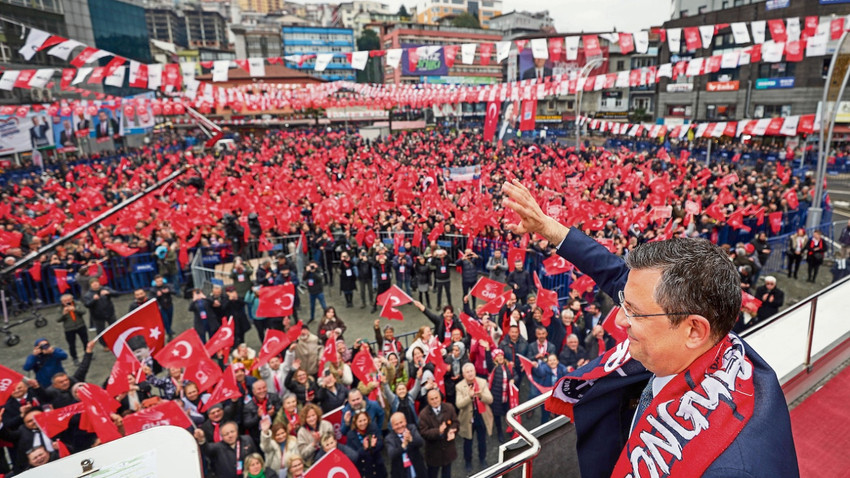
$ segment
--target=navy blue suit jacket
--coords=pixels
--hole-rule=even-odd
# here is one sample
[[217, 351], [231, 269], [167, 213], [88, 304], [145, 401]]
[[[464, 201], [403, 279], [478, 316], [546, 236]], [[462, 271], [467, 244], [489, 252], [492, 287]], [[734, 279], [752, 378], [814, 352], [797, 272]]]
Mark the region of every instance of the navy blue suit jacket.
[[[754, 384], [756, 397], [753, 415], [733, 442], [709, 467], [703, 477], [799, 477], [799, 472], [787, 405], [775, 373], [766, 362], [745, 343], [746, 352], [754, 367]], [[637, 400], [651, 375], [640, 363], [633, 359], [625, 364], [626, 377], [611, 374], [598, 380], [574, 407], [578, 457], [582, 478], [609, 477], [628, 439]], [[558, 254], [592, 277], [605, 293], [614, 298], [624, 288], [629, 272], [625, 262], [579, 230], [573, 228], [558, 249]], [[598, 358], [584, 367], [593, 367], [599, 362]]]

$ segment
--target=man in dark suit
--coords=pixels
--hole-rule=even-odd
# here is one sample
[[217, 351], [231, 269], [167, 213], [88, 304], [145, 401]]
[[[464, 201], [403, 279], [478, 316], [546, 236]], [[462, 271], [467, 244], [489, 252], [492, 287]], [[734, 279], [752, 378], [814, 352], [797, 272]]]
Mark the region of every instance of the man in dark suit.
[[98, 123], [96, 127], [96, 138], [111, 137], [119, 133], [119, 123], [114, 119], [109, 117], [105, 111], [100, 111], [98, 114]]
[[[558, 254], [592, 277], [605, 293], [618, 299], [621, 309], [615, 322], [626, 330], [629, 339], [557, 383], [546, 408], [574, 415], [581, 475], [585, 478], [632, 474], [662, 469], [694, 476], [800, 476], [785, 397], [772, 368], [742, 340], [731, 332], [741, 306], [740, 277], [725, 252], [705, 240], [678, 238], [647, 243], [629, 252], [625, 261], [576, 229], [566, 227], [544, 214], [528, 189], [515, 180], [503, 185], [507, 205], [520, 216], [520, 224], [510, 228], [517, 234], [537, 233], [558, 246]], [[661, 458], [657, 445], [675, 443], [676, 453]], [[672, 416], [688, 418], [674, 424]]]
[[419, 417], [419, 431], [425, 442], [425, 463], [428, 469], [428, 478], [435, 478], [439, 475], [443, 478], [451, 478], [451, 465], [457, 458], [457, 451], [455, 445], [455, 440], [459, 425], [455, 409], [451, 404], [442, 401], [442, 397], [439, 389], [430, 389], [427, 395], [428, 406], [421, 409]]
[[90, 120], [85, 117], [84, 113], [78, 113], [78, 120], [76, 126], [76, 131], [81, 131], [90, 129], [91, 125]]
[[546, 77], [552, 76], [552, 69], [545, 66], [547, 59], [541, 58], [535, 58], [533, 67], [528, 69], [523, 72], [521, 80], [530, 80], [539, 79], [541, 80]]
[[42, 118], [38, 116], [33, 116], [31, 120], [33, 125], [30, 129], [31, 144], [34, 149], [43, 148], [50, 145], [50, 142], [47, 136], [50, 128], [48, 124], [44, 123]]
[[76, 138], [70, 120], [62, 120], [63, 129], [60, 133], [59, 143], [57, 147], [76, 147]]
[[556, 350], [555, 345], [548, 341], [548, 332], [546, 328], [539, 324], [534, 330], [535, 332], [536, 340], [528, 345], [528, 354], [539, 363], [546, 360], [550, 354], [556, 354]]
[[249, 435], [238, 435], [238, 425], [234, 422], [228, 422], [221, 426], [221, 441], [216, 443], [207, 443], [204, 431], [199, 428], [195, 429], [194, 436], [201, 448], [203, 455], [209, 460], [210, 468], [217, 478], [235, 478], [245, 476], [242, 464], [247, 456], [259, 452]]
[[755, 296], [758, 300], [762, 301], [762, 304], [758, 310], [757, 315], [757, 322], [767, 319], [778, 313], [779, 309], [784, 303], [784, 292], [776, 287], [776, 278], [772, 276], [766, 276], [764, 279], [764, 285], [757, 288]]
[[390, 418], [391, 431], [386, 435], [385, 444], [387, 454], [391, 464], [391, 478], [409, 478], [426, 476], [426, 468], [422, 450], [425, 442], [414, 424], [408, 424], [404, 414], [396, 411]]

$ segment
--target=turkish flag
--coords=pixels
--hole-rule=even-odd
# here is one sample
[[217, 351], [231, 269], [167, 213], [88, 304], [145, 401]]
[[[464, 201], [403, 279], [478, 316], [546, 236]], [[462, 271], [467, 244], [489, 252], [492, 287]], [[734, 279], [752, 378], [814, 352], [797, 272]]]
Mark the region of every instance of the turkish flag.
[[232, 316], [227, 319], [223, 320], [221, 326], [204, 346], [208, 356], [212, 356], [222, 349], [231, 349], [234, 344], [234, 320]]
[[186, 367], [206, 357], [206, 351], [202, 342], [196, 330], [193, 327], [180, 334], [167, 344], [154, 355], [154, 359], [161, 365], [166, 368], [181, 368]]
[[89, 383], [82, 383], [77, 392], [79, 398], [84, 407], [84, 413], [85, 425], [84, 427], [81, 419], [81, 428], [95, 433], [102, 443], [106, 443], [123, 437], [116, 426], [113, 422], [110, 415], [120, 407], [120, 403], [108, 395], [108, 393], [101, 388]]
[[62, 269], [54, 269], [55, 278], [56, 278], [57, 287], [60, 293], [64, 293], [70, 289], [70, 287], [67, 282], [67, 278], [68, 270]]
[[121, 352], [121, 356], [114, 362], [109, 376], [107, 381], [106, 390], [110, 397], [115, 397], [130, 390], [130, 385], [128, 379], [128, 375], [135, 375], [140, 367], [139, 363], [128, 347], [122, 347]]
[[617, 343], [623, 342], [628, 336], [626, 330], [615, 323], [616, 317], [621, 307], [615, 306], [610, 311], [602, 323], [603, 329], [617, 341]]
[[551, 318], [554, 314], [553, 309], [558, 307], [558, 296], [556, 292], [544, 288], [538, 276], [537, 271], [533, 271], [534, 282], [537, 289], [537, 305], [542, 309], [543, 313], [541, 322], [546, 328], [551, 324]]
[[488, 142], [492, 142], [497, 129], [500, 111], [500, 105], [498, 101], [491, 101], [487, 103], [487, 106], [484, 127], [483, 139]]
[[722, 222], [726, 220], [726, 215], [721, 204], [717, 201], [715, 201], [705, 209], [705, 214], [717, 221]]
[[252, 370], [255, 370], [269, 361], [269, 359], [282, 353], [291, 343], [290, 338], [284, 332], [273, 329], [267, 330], [264, 342], [252, 366]]
[[787, 201], [789, 208], [793, 210], [799, 208], [799, 202], [797, 196], [796, 191], [790, 189], [784, 193], [782, 197], [784, 199]]
[[490, 314], [497, 314], [508, 300], [509, 300], [513, 290], [507, 290], [485, 304], [480, 310], [481, 313], [486, 312]]
[[377, 372], [371, 354], [366, 349], [362, 349], [356, 353], [351, 362], [350, 367], [354, 375], [362, 382], [367, 385], [375, 381]]
[[131, 248], [123, 243], [110, 243], [106, 244], [106, 248], [118, 254], [123, 257], [128, 257], [135, 254], [140, 250], [137, 248]]
[[400, 311], [396, 310], [394, 307], [410, 303], [414, 300], [395, 284], [394, 285], [389, 289], [377, 297], [377, 304], [383, 306], [380, 316], [390, 319], [397, 320], [403, 320], [403, 316]]
[[265, 235], [261, 235], [259, 239], [259, 244], [258, 249], [260, 252], [264, 252], [273, 250], [274, 246], [268, 239]]
[[516, 262], [525, 263], [526, 251], [527, 250], [518, 248], [511, 247], [508, 252], [507, 262], [508, 262], [509, 271], [514, 271]]
[[552, 276], [568, 272], [572, 270], [574, 266], [560, 255], [554, 254], [549, 257], [542, 262], [545, 272], [547, 276]]
[[781, 230], [782, 224], [782, 212], [774, 212], [768, 215], [771, 230], [774, 235], [778, 234]]
[[319, 365], [319, 369], [320, 377], [324, 367], [325, 363], [329, 362], [333, 363], [337, 363], [338, 355], [337, 357], [336, 334], [333, 332], [331, 332], [328, 337], [324, 346], [322, 354], [320, 358]]
[[155, 299], [152, 299], [130, 312], [109, 327], [101, 334], [103, 339], [116, 357], [121, 357], [122, 349], [129, 338], [133, 336], [142, 336], [152, 353], [162, 349], [165, 343], [164, 329], [161, 316]]
[[261, 287], [258, 294], [259, 302], [255, 315], [260, 318], [288, 316], [293, 314], [295, 291], [294, 285], [290, 282], [282, 285], [272, 286]]
[[0, 364], [0, 403], [5, 404], [12, 393], [17, 384], [23, 380], [23, 376], [19, 373]]
[[36, 414], [34, 418], [39, 427], [45, 433], [51, 438], [61, 433], [67, 429], [71, 418], [75, 415], [83, 412], [85, 408], [82, 402], [78, 402], [61, 408], [50, 410], [40, 414]]
[[294, 325], [290, 327], [290, 329], [285, 332], [291, 344], [297, 341], [303, 328], [303, 322], [300, 321]]
[[34, 261], [32, 266], [28, 270], [31, 277], [34, 281], [39, 282], [42, 280], [41, 271], [41, 265], [40, 261]]
[[224, 372], [221, 380], [216, 386], [209, 399], [200, 407], [199, 411], [204, 412], [214, 405], [229, 399], [239, 399], [242, 395], [237, 385], [234, 371], [232, 367], [228, 367]]
[[535, 129], [536, 117], [537, 99], [535, 98], [522, 101], [520, 123], [520, 131], [531, 131]]
[[570, 289], [582, 294], [588, 290], [591, 287], [595, 286], [595, 282], [589, 275], [585, 274], [578, 278], [570, 285]]
[[496, 346], [491, 335], [486, 330], [484, 326], [464, 313], [460, 313], [460, 319], [470, 337], [475, 341], [483, 340], [489, 343], [492, 351]]
[[60, 440], [56, 440], [56, 447], [58, 451], [59, 458], [63, 458], [68, 456], [71, 454], [66, 445]]
[[181, 428], [188, 428], [192, 427], [192, 423], [184, 411], [176, 401], [166, 400], [152, 407], [144, 409], [126, 416], [123, 419], [125, 431], [127, 435], [158, 426], [164, 426], [168, 425], [177, 426]]
[[482, 276], [475, 285], [470, 292], [473, 297], [488, 301], [494, 300], [499, 294], [501, 294], [506, 286], [506, 284], [496, 281], [490, 279]]
[[412, 240], [412, 246], [417, 248], [421, 247], [422, 243], [422, 231], [421, 227], [417, 226], [414, 229]]
[[220, 380], [222, 372], [218, 364], [204, 354], [198, 360], [193, 362], [186, 366], [183, 377], [186, 380], [191, 381], [197, 385], [200, 392], [204, 392], [214, 387], [216, 383]]
[[338, 476], [344, 476], [347, 478], [360, 478], [361, 476], [355, 465], [351, 462], [347, 456], [338, 449], [334, 449], [314, 463], [308, 470], [303, 478], [335, 478]]

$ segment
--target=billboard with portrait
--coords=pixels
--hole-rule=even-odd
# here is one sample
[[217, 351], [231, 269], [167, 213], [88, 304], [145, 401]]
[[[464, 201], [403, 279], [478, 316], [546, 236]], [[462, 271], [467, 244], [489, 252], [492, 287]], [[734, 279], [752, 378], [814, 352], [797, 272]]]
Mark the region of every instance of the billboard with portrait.
[[120, 109], [110, 102], [109, 103], [103, 102], [97, 109], [97, 113], [91, 118], [92, 128], [90, 133], [90, 137], [95, 138], [98, 143], [112, 138], [119, 137], [121, 132], [120, 117]]
[[[536, 79], [539, 76], [545, 77], [556, 75], [564, 75], [568, 77], [573, 73], [577, 74], [586, 63], [586, 59], [583, 48], [579, 48], [576, 60], [572, 61], [567, 61], [563, 53], [557, 58], [540, 59], [535, 62], [531, 48], [525, 48], [519, 55], [518, 80]], [[597, 75], [609, 73], [608, 68], [609, 48], [606, 46], [601, 48], [603, 56], [603, 63], [597, 68], [591, 71], [591, 75]]]
[[[448, 68], [445, 62], [445, 58], [443, 48], [437, 45], [430, 45], [419, 48], [421, 45], [402, 44], [403, 49], [401, 63], [403, 76], [444, 76], [448, 75]], [[417, 62], [412, 69], [409, 60], [409, 49], [416, 48], [419, 56]]]
[[78, 146], [78, 140], [74, 126], [74, 118], [71, 114], [67, 116], [61, 116], [53, 117], [53, 138], [58, 152], [72, 152], [77, 150]]
[[144, 134], [152, 129], [156, 123], [152, 109], [152, 102], [155, 98], [155, 92], [149, 92], [142, 94], [125, 98], [123, 104], [127, 104], [128, 100], [133, 106], [132, 115], [127, 115], [129, 108], [123, 108], [121, 117], [120, 128], [121, 135]]
[[35, 113], [31, 112], [22, 117], [16, 115], [0, 117], [0, 155], [6, 155], [35, 150], [52, 148], [55, 144], [52, 128], [52, 122], [46, 111]]

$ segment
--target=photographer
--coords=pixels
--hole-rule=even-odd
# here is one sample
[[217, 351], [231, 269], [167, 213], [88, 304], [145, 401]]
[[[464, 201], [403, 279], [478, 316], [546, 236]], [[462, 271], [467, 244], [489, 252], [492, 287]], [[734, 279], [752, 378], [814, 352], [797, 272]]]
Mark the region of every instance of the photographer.
[[327, 305], [323, 293], [323, 280], [322, 276], [318, 271], [318, 265], [315, 261], [311, 261], [305, 269], [303, 280], [307, 287], [310, 299], [310, 319], [308, 323], [309, 324], [313, 322], [315, 315], [315, 306], [317, 300], [319, 302], [323, 310], [327, 309]]
[[373, 297], [374, 291], [372, 284], [373, 274], [373, 269], [368, 257], [366, 250], [360, 250], [356, 265], [357, 269], [357, 278], [360, 284], [361, 309], [365, 308], [367, 303], [366, 300], [367, 291], [368, 289], [369, 304], [374, 301]]
[[68, 358], [67, 353], [60, 348], [54, 348], [46, 338], [40, 338], [35, 341], [34, 346], [33, 353], [28, 356], [23, 367], [24, 371], [34, 371], [38, 382], [41, 387], [46, 388], [50, 386], [52, 378], [55, 374], [66, 372], [60, 362]]
[[[463, 296], [466, 297], [469, 292], [475, 285], [478, 280], [478, 270], [477, 263], [480, 262], [480, 257], [470, 249], [465, 249], [463, 258], [460, 263], [461, 269], [462, 284]], [[474, 309], [476, 306], [476, 298], [472, 298]]]
[[84, 348], [88, 340], [87, 328], [84, 319], [86, 312], [85, 307], [75, 303], [73, 296], [70, 294], [64, 294], [60, 297], [62, 309], [62, 314], [57, 321], [62, 323], [66, 340], [69, 346], [69, 351], [74, 364], [78, 366], [79, 362], [76, 350], [76, 339], [79, 337]]

